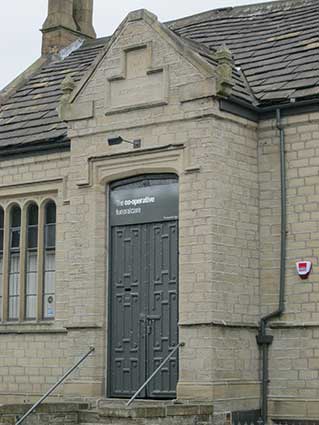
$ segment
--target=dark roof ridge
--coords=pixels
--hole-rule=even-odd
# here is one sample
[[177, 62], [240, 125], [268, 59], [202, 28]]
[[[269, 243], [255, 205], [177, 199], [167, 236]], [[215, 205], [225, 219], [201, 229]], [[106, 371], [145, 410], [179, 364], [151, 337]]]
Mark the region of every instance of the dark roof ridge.
[[260, 13], [263, 9], [267, 9], [267, 12], [286, 9], [293, 9], [301, 6], [308, 5], [315, 5], [318, 0], [273, 0], [271, 1], [266, 1], [261, 3], [257, 3], [242, 5], [231, 7], [227, 7], [215, 9], [211, 9], [203, 12], [201, 12], [181, 18], [177, 18], [164, 23], [173, 29], [183, 26], [189, 21], [193, 21], [191, 22], [194, 23], [194, 19], [202, 20], [206, 17], [210, 18], [214, 12], [216, 15], [220, 14], [224, 14], [230, 12], [234, 12], [244, 10], [246, 15], [248, 11], [254, 12], [258, 12]]

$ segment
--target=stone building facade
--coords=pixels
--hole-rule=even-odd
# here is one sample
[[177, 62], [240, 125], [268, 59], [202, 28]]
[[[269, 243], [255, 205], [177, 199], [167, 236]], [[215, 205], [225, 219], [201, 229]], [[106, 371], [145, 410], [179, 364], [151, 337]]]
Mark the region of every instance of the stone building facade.
[[[185, 344], [144, 398], [173, 398], [212, 403], [216, 412], [261, 411], [262, 419], [318, 420], [319, 379], [318, 310], [319, 179], [318, 39], [317, 26], [319, 11], [315, 0], [274, 1], [260, 5], [216, 10], [162, 25], [148, 10], [132, 11], [110, 38], [96, 39], [92, 24], [92, 1], [49, 1], [49, 14], [43, 28], [43, 57], [1, 92], [0, 105], [0, 339], [0, 403], [31, 402], [43, 393], [93, 345], [96, 353], [56, 392], [55, 400], [78, 400], [131, 395], [179, 341]], [[178, 186], [178, 213], [167, 216], [174, 201], [161, 201], [170, 191], [170, 184]], [[296, 273], [296, 261], [312, 261], [312, 272], [304, 281]], [[123, 196], [114, 210], [112, 196]], [[140, 141], [140, 147], [132, 146], [133, 141]], [[156, 203], [154, 210], [146, 203]]]

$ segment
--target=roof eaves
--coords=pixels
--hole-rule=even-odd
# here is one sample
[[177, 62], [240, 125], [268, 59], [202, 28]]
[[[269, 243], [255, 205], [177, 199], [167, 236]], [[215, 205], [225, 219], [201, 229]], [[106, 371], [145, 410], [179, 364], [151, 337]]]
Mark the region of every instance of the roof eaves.
[[61, 151], [70, 151], [70, 139], [62, 136], [62, 137], [38, 141], [35, 143], [26, 145], [20, 144], [15, 144], [11, 146], [6, 146], [0, 147], [0, 152], [1, 160], [11, 159], [12, 157], [16, 157], [30, 155], [41, 155]]

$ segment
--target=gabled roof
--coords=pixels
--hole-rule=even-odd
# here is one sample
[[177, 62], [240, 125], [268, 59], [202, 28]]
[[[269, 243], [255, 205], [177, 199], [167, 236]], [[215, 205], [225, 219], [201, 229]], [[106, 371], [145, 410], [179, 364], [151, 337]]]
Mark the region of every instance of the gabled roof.
[[55, 143], [61, 144], [67, 141], [67, 125], [59, 119], [57, 111], [57, 105], [62, 95], [61, 88], [61, 83], [67, 74], [71, 74], [75, 82], [79, 81], [91, 65], [98, 54], [107, 42], [108, 38], [102, 38], [97, 40], [83, 43], [81, 47], [72, 53], [62, 61], [60, 57], [57, 57], [35, 74], [30, 79], [25, 85], [16, 91], [0, 108], [0, 148], [23, 148], [27, 146], [48, 143]]
[[[198, 54], [210, 64], [216, 66], [214, 54], [220, 46], [225, 45], [232, 51], [234, 58], [233, 76], [234, 84], [232, 96], [248, 104], [263, 106], [285, 103], [295, 100], [319, 98], [319, 11], [318, 0], [285, 0], [247, 6], [214, 10], [167, 23], [168, 28], [173, 31]], [[109, 42], [110, 38], [103, 38], [86, 42], [81, 47], [63, 60], [56, 58], [37, 72], [0, 106], [0, 149], [18, 148], [22, 151], [25, 146], [63, 145], [68, 142], [66, 124], [59, 120], [56, 108], [61, 96], [60, 85], [65, 76], [71, 73], [75, 82], [80, 81]]]

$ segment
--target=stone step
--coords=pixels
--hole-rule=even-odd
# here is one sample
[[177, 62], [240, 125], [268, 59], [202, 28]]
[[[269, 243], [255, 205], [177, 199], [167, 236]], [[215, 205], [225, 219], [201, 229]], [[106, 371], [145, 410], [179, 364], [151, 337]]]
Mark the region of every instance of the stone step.
[[[105, 425], [104, 421], [103, 423], [99, 422], [81, 422], [77, 425], [101, 425], [101, 424]], [[211, 422], [196, 422], [196, 425], [210, 425], [213, 423]], [[114, 422], [112, 421], [111, 423], [111, 421], [108, 423], [113, 424]], [[0, 425], [2, 425], [1, 422]], [[184, 423], [183, 421], [182, 423]]]
[[128, 408], [122, 404], [110, 402], [98, 408], [90, 410], [83, 410], [79, 411], [79, 423], [87, 425], [145, 425], [193, 425], [194, 423], [202, 425], [209, 425], [212, 423], [213, 407], [208, 404], [152, 404], [141, 404]]

